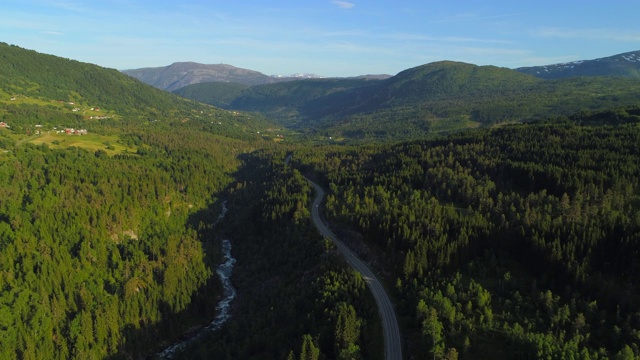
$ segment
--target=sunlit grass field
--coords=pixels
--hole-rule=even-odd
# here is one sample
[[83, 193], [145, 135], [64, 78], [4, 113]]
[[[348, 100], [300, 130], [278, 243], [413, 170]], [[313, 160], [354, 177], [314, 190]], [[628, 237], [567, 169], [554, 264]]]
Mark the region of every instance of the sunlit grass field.
[[118, 136], [107, 136], [94, 134], [80, 135], [61, 133], [57, 133], [49, 131], [39, 135], [32, 136], [28, 141], [36, 145], [45, 144], [52, 148], [60, 148], [79, 147], [94, 152], [100, 150], [105, 151], [108, 155], [112, 155], [124, 153], [135, 153], [137, 148], [128, 147], [118, 143]]

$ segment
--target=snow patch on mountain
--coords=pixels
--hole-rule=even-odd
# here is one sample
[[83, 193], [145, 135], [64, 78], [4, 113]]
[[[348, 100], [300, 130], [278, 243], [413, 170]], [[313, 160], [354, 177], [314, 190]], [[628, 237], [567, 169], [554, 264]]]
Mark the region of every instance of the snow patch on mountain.
[[516, 70], [525, 73], [547, 79], [554, 79], [577, 76], [618, 76], [636, 78], [640, 78], [640, 51], [634, 51], [607, 57], [590, 60], [583, 60], [539, 66], [517, 68]]
[[304, 79], [320, 79], [325, 77], [323, 77], [315, 74], [305, 73], [295, 73], [297, 74], [283, 75], [271, 75], [272, 78], [282, 79], [283, 78]]

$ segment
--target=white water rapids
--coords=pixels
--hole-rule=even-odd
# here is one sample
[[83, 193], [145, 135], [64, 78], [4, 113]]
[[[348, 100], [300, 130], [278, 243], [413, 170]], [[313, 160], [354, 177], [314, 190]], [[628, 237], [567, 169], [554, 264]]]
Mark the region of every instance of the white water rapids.
[[[172, 345], [156, 355], [157, 359], [172, 359], [174, 354], [184, 349], [187, 345], [200, 338], [207, 333], [218, 330], [231, 316], [230, 306], [236, 295], [236, 290], [231, 283], [231, 278], [232, 272], [236, 259], [232, 257], [231, 252], [232, 247], [230, 241], [225, 239], [222, 243], [223, 262], [217, 266], [216, 272], [222, 282], [223, 288], [223, 297], [218, 303], [216, 307], [217, 314], [213, 321], [208, 325], [202, 328], [194, 335], [183, 341]], [[219, 223], [223, 219], [227, 212], [226, 201], [222, 203], [222, 210], [214, 225]]]

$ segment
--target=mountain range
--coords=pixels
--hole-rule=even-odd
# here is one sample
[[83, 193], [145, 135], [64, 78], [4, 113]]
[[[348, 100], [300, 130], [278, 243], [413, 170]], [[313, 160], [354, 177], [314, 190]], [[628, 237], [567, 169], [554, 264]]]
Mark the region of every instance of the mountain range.
[[[266, 75], [260, 72], [252, 70], [240, 68], [226, 64], [203, 64], [192, 62], [177, 62], [167, 66], [124, 70], [122, 72], [143, 82], [163, 90], [172, 91], [194, 84], [213, 82], [232, 83], [241, 84], [246, 86], [250, 86], [283, 82], [306, 79], [317, 79], [322, 77], [314, 74], [306, 73], [300, 73], [288, 75]], [[364, 75], [359, 78], [372, 78], [381, 79], [388, 78], [390, 75]]]
[[[122, 72], [154, 87], [172, 92], [173, 91], [189, 85], [211, 82], [234, 83], [250, 86], [283, 82], [306, 79], [317, 79], [322, 77], [314, 74], [306, 73], [301, 73], [289, 75], [266, 75], [258, 71], [240, 68], [231, 65], [223, 64], [203, 64], [192, 62], [177, 62], [170, 65], [162, 67], [145, 68], [124, 70]], [[363, 75], [358, 78], [384, 79], [389, 77], [389, 75]]]
[[122, 72], [148, 84], [164, 90], [171, 91], [193, 84], [207, 82], [227, 82], [244, 84], [249, 86], [276, 82], [281, 81], [286, 81], [288, 78], [271, 77], [256, 71], [234, 67], [234, 66], [223, 64], [215, 64], [209, 65], [192, 62], [177, 62], [168, 66], [160, 67], [125, 70]]
[[230, 110], [259, 113], [287, 127], [306, 132], [321, 132], [335, 137], [354, 138], [394, 138], [419, 137], [429, 133], [445, 132], [504, 122], [535, 120], [549, 116], [563, 116], [585, 109], [590, 110], [606, 109], [617, 104], [621, 106], [635, 105], [640, 85], [637, 80], [640, 76], [640, 50], [603, 58], [560, 64], [512, 69], [447, 61], [434, 62], [405, 70], [394, 76], [383, 75], [346, 78], [311, 78], [274, 77], [250, 70], [236, 68], [228, 65], [205, 65], [194, 63], [176, 63], [163, 68], [129, 70], [124, 72], [149, 84], [187, 98]]
[[[304, 73], [289, 75], [266, 75], [258, 71], [240, 68], [225, 64], [202, 64], [194, 62], [177, 62], [167, 66], [122, 70], [122, 72], [155, 87], [171, 92], [189, 85], [212, 82], [235, 83], [250, 86], [307, 79], [318, 79], [323, 77], [317, 75]], [[590, 60], [581, 60], [572, 62], [528, 67], [521, 67], [513, 70], [545, 79], [556, 79], [580, 76], [612, 76], [632, 78], [640, 78], [640, 51], [633, 51], [612, 56]], [[381, 75], [366, 75], [356, 76], [356, 78], [383, 80], [392, 76], [381, 73]]]
[[582, 110], [600, 110], [618, 106], [629, 106], [638, 104], [637, 94], [640, 90], [640, 82], [633, 78], [594, 76], [572, 77], [548, 80], [511, 69], [447, 61], [442, 61], [415, 67], [383, 80], [349, 78], [311, 79], [245, 87], [232, 84], [212, 83], [195, 84], [176, 90], [176, 94], [231, 110], [256, 112], [285, 126], [309, 133], [321, 133], [334, 138], [363, 139], [379, 139], [415, 138], [431, 134], [454, 131], [506, 122], [529, 121], [554, 116], [566, 116]]

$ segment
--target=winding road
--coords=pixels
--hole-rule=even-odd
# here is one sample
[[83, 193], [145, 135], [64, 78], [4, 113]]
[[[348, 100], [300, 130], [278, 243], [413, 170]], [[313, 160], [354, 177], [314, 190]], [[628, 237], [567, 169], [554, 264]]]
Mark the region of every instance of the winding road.
[[307, 179], [314, 186], [317, 195], [313, 202], [312, 209], [312, 218], [316, 226], [322, 235], [332, 240], [335, 244], [338, 250], [353, 268], [361, 273], [366, 283], [374, 296], [380, 315], [383, 328], [385, 355], [386, 360], [402, 360], [402, 347], [399, 329], [394, 309], [388, 295], [380, 282], [374, 274], [364, 262], [340, 240], [336, 236], [321, 220], [319, 212], [319, 206], [324, 197], [324, 190], [318, 185], [311, 180]]

